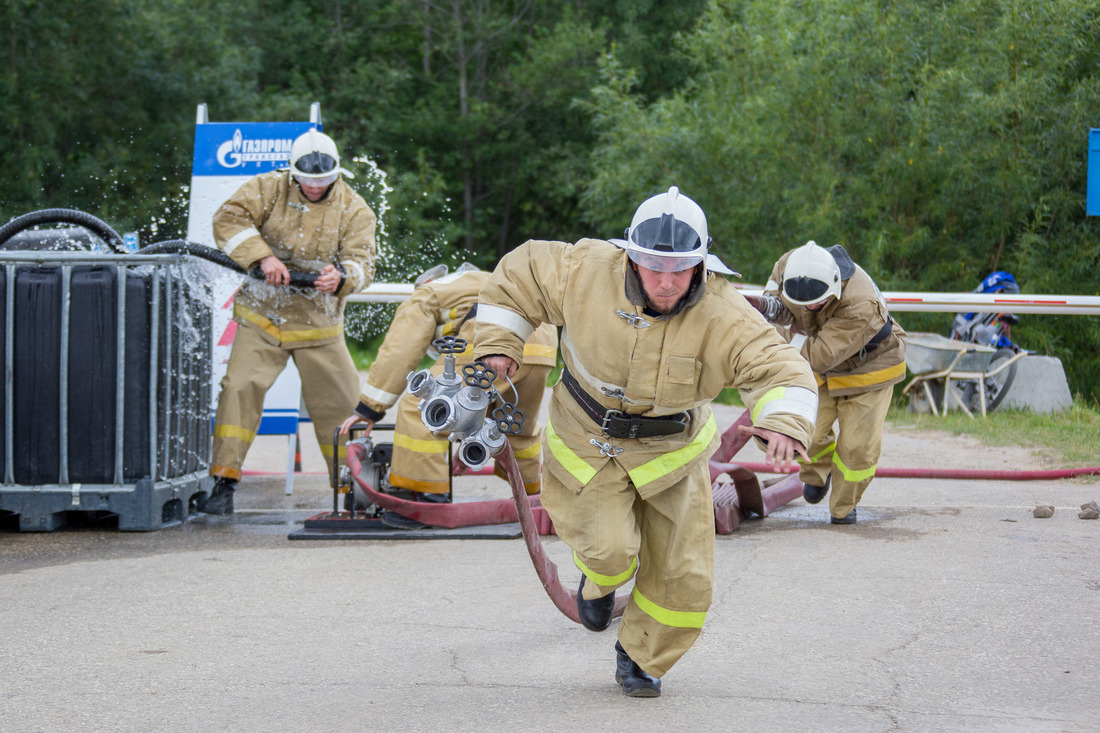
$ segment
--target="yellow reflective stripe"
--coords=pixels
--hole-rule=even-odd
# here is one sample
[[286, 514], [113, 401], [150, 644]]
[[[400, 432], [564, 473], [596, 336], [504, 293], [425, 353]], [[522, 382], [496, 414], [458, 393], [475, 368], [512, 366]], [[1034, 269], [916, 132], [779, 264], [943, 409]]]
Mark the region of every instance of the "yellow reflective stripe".
[[549, 420], [546, 427], [548, 447], [551, 453], [562, 466], [583, 485], [586, 485], [598, 472], [588, 464], [566, 445], [553, 428]]
[[524, 345], [523, 355], [526, 357], [533, 357], [556, 358], [558, 348], [546, 345], [528, 343]]
[[877, 468], [877, 464], [867, 469], [855, 471], [845, 466], [837, 454], [833, 455], [833, 462], [840, 470], [846, 481], [857, 483], [873, 477]]
[[[333, 448], [332, 444], [325, 443], [318, 445], [324, 457], [331, 458], [333, 454]], [[339, 448], [340, 448], [338, 456], [343, 458], [346, 449], [344, 445], [340, 445]]]
[[697, 612], [674, 611], [660, 606], [648, 599], [635, 587], [632, 592], [632, 599], [641, 610], [658, 622], [666, 626], [680, 628], [702, 628], [707, 614], [705, 611]]
[[628, 473], [637, 488], [662, 477], [683, 466], [701, 454], [709, 444], [717, 430], [715, 417], [711, 414], [705, 426], [694, 439], [691, 443], [679, 449], [662, 455], [628, 472]]
[[215, 437], [236, 439], [247, 442], [252, 442], [256, 436], [256, 432], [247, 430], [239, 426], [231, 425], [215, 425], [213, 432]]
[[785, 397], [785, 387], [775, 387], [764, 394], [756, 403], [753, 408], [751, 417], [754, 425], [757, 421], [760, 413], [764, 406], [773, 401]]
[[311, 341], [338, 336], [343, 333], [343, 323], [338, 323], [328, 327], [319, 329], [283, 330], [278, 328], [267, 318], [239, 305], [234, 305], [234, 316], [252, 323], [283, 343], [301, 341]]
[[630, 565], [626, 571], [615, 576], [608, 576], [597, 573], [586, 566], [580, 559], [574, 550], [573, 558], [576, 565], [584, 574], [588, 578], [598, 585], [605, 586], [617, 586], [625, 582], [631, 578], [637, 568], [638, 562], [637, 556], [633, 558]]
[[405, 448], [414, 452], [430, 454], [446, 453], [448, 448], [448, 439], [417, 439], [401, 434], [395, 433], [393, 443], [395, 447]]
[[530, 446], [519, 451], [515, 451], [514, 454], [517, 460], [532, 458], [538, 456], [541, 451], [541, 443], [535, 442]]
[[285, 330], [280, 330], [281, 342], [292, 342], [317, 340], [342, 335], [344, 326], [340, 323], [329, 327], [319, 329]]
[[223, 477], [239, 481], [242, 477], [242, 473], [240, 469], [218, 464], [214, 464], [210, 466], [210, 475], [216, 477]]
[[835, 451], [836, 447], [835, 441], [823, 449], [817, 454], [811, 457], [810, 463], [815, 463], [824, 457], [831, 452]]
[[437, 481], [421, 480], [405, 477], [393, 472], [391, 468], [389, 476], [390, 485], [395, 488], [405, 489], [424, 493], [443, 494], [447, 493], [450, 489], [448, 481]]
[[866, 373], [827, 377], [828, 388], [831, 390], [870, 386], [891, 380], [898, 377], [904, 377], [906, 370], [905, 361], [892, 366]]

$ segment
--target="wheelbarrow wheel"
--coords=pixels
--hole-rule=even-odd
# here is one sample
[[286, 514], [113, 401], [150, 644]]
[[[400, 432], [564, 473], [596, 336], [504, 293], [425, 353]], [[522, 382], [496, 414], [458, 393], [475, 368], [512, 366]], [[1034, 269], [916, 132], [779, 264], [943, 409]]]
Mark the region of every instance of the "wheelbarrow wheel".
[[[1017, 364], [1013, 363], [997, 374], [984, 380], [986, 408], [987, 412], [995, 410], [1005, 398], [1016, 376]], [[972, 413], [980, 413], [981, 407], [977, 381], [968, 381], [963, 389], [963, 400], [968, 406]], [[1000, 363], [1015, 356], [1017, 352], [1013, 349], [1005, 347], [997, 350], [991, 359], [988, 371], [994, 371]]]

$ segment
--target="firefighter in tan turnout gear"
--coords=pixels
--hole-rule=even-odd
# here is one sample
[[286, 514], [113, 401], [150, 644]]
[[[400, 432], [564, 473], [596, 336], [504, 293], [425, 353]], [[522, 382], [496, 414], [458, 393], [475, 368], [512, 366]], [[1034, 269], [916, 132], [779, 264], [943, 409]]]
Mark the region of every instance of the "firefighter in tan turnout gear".
[[[291, 148], [290, 169], [261, 174], [248, 181], [217, 210], [212, 221], [216, 243], [231, 259], [248, 270], [259, 264], [266, 282], [246, 280], [234, 297], [233, 318], [238, 324], [216, 411], [210, 473], [217, 478], [212, 494], [198, 508], [210, 514], [232, 514], [233, 493], [241, 474], [242, 464], [260, 423], [265, 394], [292, 357], [300, 373], [303, 397], [322, 451], [331, 463], [333, 431], [355, 405], [359, 376], [344, 341], [343, 318], [345, 297], [370, 285], [374, 273], [376, 216], [362, 198], [344, 181], [335, 142], [313, 128], [296, 139]], [[289, 270], [319, 273], [313, 290], [290, 286]]]
[[820, 502], [833, 486], [830, 501], [831, 523], [849, 524], [857, 522], [857, 506], [877, 467], [886, 415], [892, 397], [893, 385], [905, 379], [906, 333], [892, 317], [877, 286], [862, 268], [855, 264], [840, 244], [826, 249], [812, 242], [784, 254], [775, 265], [765, 288], [765, 298], [759, 301], [766, 318], [780, 325], [791, 326], [792, 343], [810, 363], [819, 385], [819, 409], [810, 451], [811, 462], [800, 468], [804, 497], [811, 505]]
[[808, 365], [728, 282], [707, 270], [722, 265], [707, 253], [709, 242], [704, 211], [674, 187], [645, 201], [636, 211], [625, 241], [527, 242], [503, 258], [479, 296], [475, 354], [499, 374], [521, 364], [524, 339], [542, 322], [562, 326], [561, 349], [566, 370], [553, 390], [544, 440], [543, 504], [581, 572], [577, 611], [585, 627], [598, 632], [610, 626], [616, 588], [635, 581], [619, 630], [615, 676], [625, 694], [637, 697], [659, 696], [661, 679], [698, 638], [712, 598], [715, 529], [707, 460], [721, 440], [709, 403], [726, 387], [740, 389], [755, 424], [743, 430], [766, 442], [767, 461], [784, 469], [805, 452], [817, 410], [816, 389]]
[[[450, 484], [449, 439], [433, 435], [424, 425], [418, 406], [419, 398], [405, 390], [407, 376], [430, 350], [433, 339], [454, 334], [468, 343], [465, 351], [456, 355], [456, 367], [472, 362], [472, 346], [478, 293], [490, 275], [467, 263], [448, 276], [445, 265], [434, 268], [417, 278], [411, 297], [400, 304], [375, 361], [371, 366], [354, 414], [345, 421], [341, 429], [345, 433], [354, 422], [366, 421], [366, 435], [395, 403], [399, 403], [395, 424], [392, 461], [388, 480], [399, 496], [416, 501], [446, 501], [449, 497]], [[512, 394], [508, 383], [500, 378], [495, 385], [505, 399], [514, 403], [526, 415], [522, 434], [508, 436], [521, 471], [527, 494], [540, 492], [541, 456], [541, 431], [537, 419], [546, 388], [546, 380], [557, 359], [557, 330], [551, 325], [543, 325], [528, 338], [523, 350], [523, 366], [512, 380], [518, 394]], [[424, 525], [387, 509], [382, 515], [382, 523], [394, 528], [418, 528]], [[431, 370], [437, 377], [444, 369], [441, 356]]]

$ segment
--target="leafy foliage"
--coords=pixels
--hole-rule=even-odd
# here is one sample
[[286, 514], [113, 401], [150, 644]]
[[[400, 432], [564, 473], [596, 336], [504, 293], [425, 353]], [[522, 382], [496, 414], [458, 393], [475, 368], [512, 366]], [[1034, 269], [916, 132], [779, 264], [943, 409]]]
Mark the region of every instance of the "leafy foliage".
[[[707, 210], [717, 252], [751, 281], [762, 281], [780, 253], [811, 238], [823, 244], [843, 243], [885, 290], [969, 290], [992, 269], [1010, 269], [1027, 292], [1097, 294], [1098, 224], [1084, 215], [1085, 137], [1100, 102], [1100, 0], [953, 0], [935, 4], [882, 0], [603, 0], [434, 0], [177, 2], [173, 0], [0, 0], [5, 62], [0, 67], [0, 110], [9, 124], [0, 149], [9, 176], [0, 194], [0, 220], [45, 207], [74, 207], [101, 217], [119, 231], [138, 230], [145, 243], [184, 236], [194, 109], [208, 102], [212, 119], [304, 119], [312, 101], [321, 101], [325, 125], [360, 174], [355, 185], [385, 217], [380, 278], [406, 280], [436, 261], [488, 265], [524, 239], [619, 235], [640, 200], [675, 183]], [[1098, 318], [1025, 316], [1014, 337], [1027, 348], [1062, 357], [1076, 391], [1092, 393], [1100, 371]], [[907, 329], [945, 332], [950, 314], [904, 314]], [[364, 333], [372, 333], [382, 316], [371, 311]]]
[[[631, 202], [675, 182], [706, 209], [718, 252], [753, 281], [762, 282], [781, 253], [808, 240], [843, 244], [885, 290], [968, 291], [995, 268], [1011, 270], [1026, 292], [1096, 293], [1097, 225], [1084, 217], [1085, 159], [1082, 145], [1099, 102], [1097, 2], [968, 0], [933, 5], [875, 0], [768, 1], [714, 0], [695, 33], [682, 39], [682, 48], [699, 70], [679, 92], [649, 104], [636, 94], [635, 77], [611, 55], [603, 62], [596, 120], [600, 133], [593, 183], [584, 201], [586, 215], [605, 226], [628, 219]], [[1097, 365], [1092, 346], [1100, 335], [1096, 318], [1028, 317], [1015, 333], [1022, 346], [1062, 357], [1076, 390], [1090, 390]], [[912, 320], [928, 330], [946, 331], [950, 315]]]

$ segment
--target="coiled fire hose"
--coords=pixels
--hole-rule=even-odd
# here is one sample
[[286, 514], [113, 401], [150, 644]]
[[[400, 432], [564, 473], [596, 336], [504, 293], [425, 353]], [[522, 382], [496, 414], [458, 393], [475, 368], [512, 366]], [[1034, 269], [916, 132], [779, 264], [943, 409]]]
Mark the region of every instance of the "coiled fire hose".
[[[10, 239], [21, 232], [40, 225], [71, 224], [85, 228], [105, 243], [114, 254], [127, 254], [122, 237], [111, 227], [99, 218], [78, 210], [57, 208], [39, 210], [16, 217], [0, 226], [0, 249]], [[247, 275], [255, 279], [264, 280], [264, 275], [259, 266], [246, 271], [221, 250], [184, 240], [167, 240], [162, 242], [149, 245], [132, 253], [142, 255], [165, 254], [180, 254], [198, 257], [239, 273]], [[290, 271], [289, 286], [313, 290], [318, 274], [311, 272]]]

